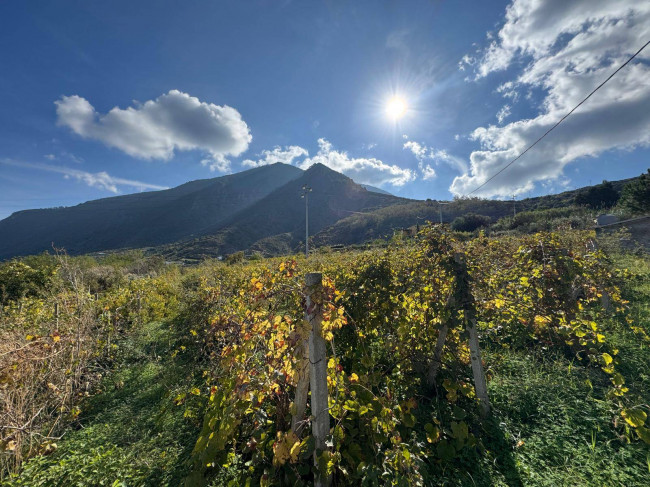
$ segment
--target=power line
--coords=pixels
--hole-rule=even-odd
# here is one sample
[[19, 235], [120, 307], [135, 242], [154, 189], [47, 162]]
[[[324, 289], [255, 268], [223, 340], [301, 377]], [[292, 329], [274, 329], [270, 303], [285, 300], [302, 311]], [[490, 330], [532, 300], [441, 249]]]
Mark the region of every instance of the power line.
[[558, 126], [593, 95], [597, 91], [603, 86], [628, 64], [650, 44], [650, 40], [640, 48], [640, 49], [598, 86], [586, 97], [549, 129], [539, 138], [505, 166], [472, 191], [464, 196], [468, 196], [476, 192], [487, 184], [496, 177], [507, 169], [536, 145]]

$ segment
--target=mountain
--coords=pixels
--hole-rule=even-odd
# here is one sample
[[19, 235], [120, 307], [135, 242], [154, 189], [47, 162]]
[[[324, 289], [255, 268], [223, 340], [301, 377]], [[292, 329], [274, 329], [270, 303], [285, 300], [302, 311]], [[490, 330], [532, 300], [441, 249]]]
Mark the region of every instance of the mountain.
[[303, 185], [313, 188], [309, 195], [309, 228], [311, 236], [341, 219], [358, 212], [367, 212], [390, 206], [403, 204], [413, 201], [387, 194], [383, 194], [369, 191], [349, 178], [321, 164], [315, 164], [305, 171], [300, 177], [293, 180], [231, 217], [227, 221], [206, 230], [204, 237], [171, 245], [162, 250], [162, 254], [177, 258], [196, 258], [213, 257], [247, 249], [258, 250], [270, 254], [287, 253], [304, 242], [305, 222], [305, 201], [301, 197]]
[[234, 215], [267, 196], [277, 189], [302, 175], [303, 171], [293, 166], [282, 164], [273, 164], [222, 177], [193, 181], [168, 190], [141, 193], [94, 200], [71, 207], [18, 211], [0, 222], [0, 259], [52, 250], [52, 245], [64, 248], [71, 254], [77, 254], [112, 249], [155, 246], [188, 238], [194, 235], [204, 235], [209, 228], [215, 229]]

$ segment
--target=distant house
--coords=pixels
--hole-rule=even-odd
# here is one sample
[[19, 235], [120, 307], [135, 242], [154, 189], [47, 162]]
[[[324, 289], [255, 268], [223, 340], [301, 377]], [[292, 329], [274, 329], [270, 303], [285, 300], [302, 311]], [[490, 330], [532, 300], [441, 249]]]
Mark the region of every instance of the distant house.
[[619, 222], [619, 218], [617, 216], [610, 214], [602, 214], [597, 217], [594, 221], [598, 226], [600, 226], [617, 223]]

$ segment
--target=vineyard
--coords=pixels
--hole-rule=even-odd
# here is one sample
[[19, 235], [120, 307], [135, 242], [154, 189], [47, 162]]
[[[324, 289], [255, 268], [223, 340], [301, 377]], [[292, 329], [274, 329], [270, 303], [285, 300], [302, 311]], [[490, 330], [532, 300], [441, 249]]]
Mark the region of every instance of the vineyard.
[[[572, 231], [500, 238], [456, 236], [432, 225], [410, 240], [382, 249], [337, 253], [319, 252], [310, 257], [280, 258], [235, 263], [207, 262], [191, 269], [160, 265], [138, 269], [131, 263], [100, 266], [59, 254], [39, 280], [46, 284], [4, 296], [0, 328], [0, 479], [7, 485], [209, 485], [213, 486], [338, 485], [647, 485], [650, 480], [650, 391], [649, 262], [644, 256], [604, 252], [590, 232]], [[32, 275], [35, 267], [13, 260], [0, 272], [0, 279]]]

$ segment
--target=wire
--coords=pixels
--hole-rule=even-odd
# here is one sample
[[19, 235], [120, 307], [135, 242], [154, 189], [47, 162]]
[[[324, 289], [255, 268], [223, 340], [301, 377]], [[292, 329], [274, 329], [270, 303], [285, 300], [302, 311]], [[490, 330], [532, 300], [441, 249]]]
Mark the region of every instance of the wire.
[[536, 145], [558, 126], [593, 95], [597, 91], [603, 86], [628, 64], [650, 44], [649, 40], [631, 57], [598, 86], [586, 97], [549, 129], [539, 138], [505, 166], [498, 171], [472, 191], [464, 196], [468, 196], [476, 192], [486, 185], [496, 177], [507, 169]]

